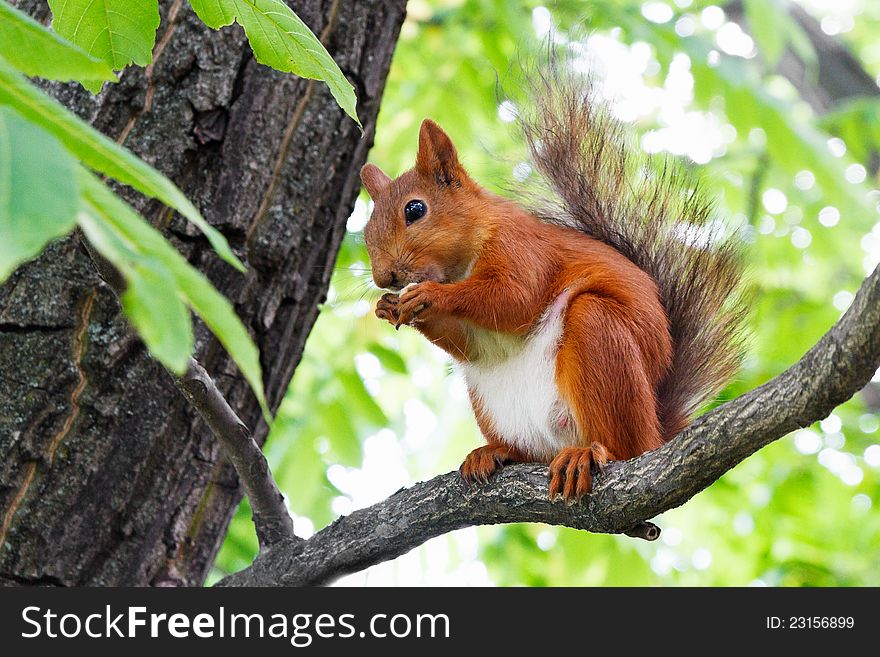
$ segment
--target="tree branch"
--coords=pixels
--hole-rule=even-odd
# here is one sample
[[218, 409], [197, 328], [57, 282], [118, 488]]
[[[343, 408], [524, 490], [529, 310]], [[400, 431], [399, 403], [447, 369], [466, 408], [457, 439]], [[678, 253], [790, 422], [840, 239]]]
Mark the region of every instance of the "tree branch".
[[[286, 508], [282, 495], [272, 475], [262, 450], [253, 438], [249, 429], [233, 410], [203, 366], [195, 358], [190, 357], [187, 372], [181, 377], [169, 371], [176, 386], [205, 421], [224, 449], [239, 476], [252, 509], [256, 534], [262, 551], [281, 541], [292, 543], [303, 540], [294, 534], [292, 519]], [[98, 272], [119, 297], [125, 291], [125, 282], [122, 276], [101, 254], [96, 251], [84, 236], [80, 235], [80, 240]]]
[[294, 534], [292, 520], [262, 451], [254, 440], [250, 431], [232, 409], [202, 365], [195, 358], [190, 358], [187, 373], [182, 377], [172, 376], [178, 388], [210, 427], [214, 435], [222, 445], [241, 480], [252, 509], [254, 524], [262, 551], [283, 540], [296, 542], [304, 540]]
[[[817, 113], [822, 114], [841, 102], [850, 98], [880, 95], [880, 89], [874, 79], [840, 39], [828, 35], [823, 32], [819, 22], [804, 9], [792, 2], [788, 8], [790, 15], [798, 24], [810, 42], [816, 54], [819, 74], [815, 78], [790, 46], [786, 49], [776, 65], [776, 72], [790, 81], [797, 89], [801, 98], [807, 102]], [[723, 7], [729, 17], [748, 32], [753, 28], [748, 22], [742, 0], [732, 0]]]
[[323, 585], [341, 576], [396, 557], [434, 537], [466, 526], [516, 522], [542, 522], [602, 533], [626, 533], [650, 539], [652, 532], [646, 520], [686, 502], [752, 453], [796, 428], [807, 426], [827, 416], [833, 408], [850, 398], [870, 380], [880, 364], [880, 267], [864, 281], [849, 310], [795, 365], [765, 384], [704, 415], [670, 443], [630, 461], [609, 463], [604, 472], [594, 478], [593, 493], [577, 504], [549, 501], [546, 465], [517, 465], [504, 468], [485, 485], [468, 488], [455, 473], [449, 473], [400, 491], [380, 503], [342, 517], [304, 542], [283, 541], [262, 553], [250, 567], [219, 582], [224, 586]]

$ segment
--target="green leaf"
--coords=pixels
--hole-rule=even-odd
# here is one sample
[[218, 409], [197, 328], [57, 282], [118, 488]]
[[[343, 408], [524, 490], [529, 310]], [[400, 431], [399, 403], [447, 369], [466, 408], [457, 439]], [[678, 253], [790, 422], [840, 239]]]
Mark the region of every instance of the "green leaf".
[[358, 373], [354, 369], [337, 372], [336, 375], [346, 393], [347, 398], [351, 405], [350, 413], [355, 413], [369, 423], [377, 427], [387, 426], [389, 419], [368, 390]]
[[408, 374], [408, 369], [406, 363], [399, 353], [380, 344], [373, 342], [367, 346], [368, 351], [377, 357], [384, 368], [392, 372], [403, 374]]
[[148, 261], [136, 262], [128, 279], [128, 287], [121, 300], [126, 314], [149, 346], [152, 354], [161, 362], [178, 374], [182, 374], [187, 370], [188, 361], [193, 349], [193, 332], [187, 308], [175, 290], [173, 279], [164, 268], [151, 266]]
[[77, 46], [44, 27], [29, 16], [0, 0], [0, 57], [4, 57], [11, 65], [28, 76], [37, 76], [48, 79], [62, 81], [77, 80], [92, 91], [100, 89], [104, 81], [117, 79], [112, 70], [106, 63], [89, 55]]
[[245, 271], [244, 266], [234, 254], [222, 234], [210, 225], [172, 181], [127, 150], [99, 132], [28, 82], [0, 57], [0, 105], [7, 104], [15, 108], [26, 118], [54, 135], [87, 166], [132, 187], [151, 197], [156, 198], [178, 211], [201, 229], [219, 255], [227, 262], [240, 271]]
[[174, 279], [160, 261], [150, 258], [139, 251], [138, 247], [114, 229], [113, 225], [102, 219], [103, 209], [95, 204], [92, 199], [84, 195], [83, 210], [78, 216], [78, 222], [90, 243], [121, 272], [126, 281], [127, 287], [121, 299], [126, 315], [143, 339], [152, 356], [169, 369], [178, 374], [184, 374], [193, 348], [193, 335], [189, 312], [177, 290]]
[[340, 400], [336, 400], [322, 411], [323, 424], [328, 437], [329, 449], [329, 455], [333, 462], [353, 467], [360, 465], [362, 457], [362, 451], [355, 422], [350, 413], [347, 405]]
[[133, 62], [142, 66], [150, 65], [152, 58], [152, 49], [160, 20], [157, 0], [48, 0], [54, 16], [52, 26], [55, 32], [79, 46], [89, 54], [102, 60], [116, 70], [122, 70]]
[[750, 32], [755, 39], [766, 62], [768, 69], [773, 71], [787, 46], [796, 54], [804, 66], [808, 79], [815, 81], [818, 71], [818, 59], [812, 42], [799, 22], [795, 20], [789, 11], [789, 3], [778, 0], [745, 0], [744, 5]]
[[354, 89], [320, 41], [297, 15], [281, 0], [189, 0], [196, 14], [210, 27], [216, 29], [238, 22], [244, 29], [257, 61], [280, 71], [293, 73], [301, 77], [324, 81], [341, 108], [360, 125], [356, 111], [356, 97]]
[[819, 126], [830, 133], [838, 135], [844, 140], [850, 153], [857, 162], [869, 162], [876, 151], [880, 150], [880, 100], [875, 96], [861, 96], [838, 102], [835, 107], [817, 118]]
[[165, 239], [160, 233], [93, 176], [83, 171], [80, 180], [83, 197], [93, 212], [136, 252], [161, 264], [166, 268], [178, 293], [187, 305], [194, 310], [217, 337], [235, 362], [250, 385], [260, 404], [267, 421], [271, 420], [262, 385], [262, 374], [258, 351], [245, 327], [234, 311], [232, 304], [212, 286], [205, 276], [191, 266]]
[[11, 108], [0, 106], [0, 283], [21, 263], [37, 255], [49, 241], [65, 234], [74, 227], [78, 198], [78, 191], [74, 175], [75, 162], [63, 147], [53, 136], [26, 120]]
[[218, 339], [236, 363], [250, 385], [260, 403], [267, 421], [271, 423], [271, 416], [265, 398], [262, 385], [262, 373], [258, 349], [254, 344], [246, 328], [238, 317], [232, 304], [214, 288], [205, 276], [192, 267], [169, 246], [168, 248], [178, 257], [177, 263], [173, 263], [173, 272], [191, 307], [201, 318]]
[[[788, 16], [787, 11], [774, 1], [760, 0], [745, 0], [744, 7], [750, 30], [757, 43], [769, 69], [775, 68], [787, 45], [787, 34], [794, 21], [786, 20]], [[794, 28], [799, 29], [796, 23]]]

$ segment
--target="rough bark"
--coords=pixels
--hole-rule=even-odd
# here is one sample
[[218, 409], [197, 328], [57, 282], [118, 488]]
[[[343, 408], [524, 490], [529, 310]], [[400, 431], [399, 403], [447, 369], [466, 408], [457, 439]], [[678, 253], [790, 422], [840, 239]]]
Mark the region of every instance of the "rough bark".
[[260, 555], [251, 567], [223, 579], [221, 586], [317, 585], [327, 583], [343, 575], [398, 556], [434, 537], [466, 526], [516, 522], [542, 522], [602, 533], [629, 533], [638, 526], [637, 536], [651, 540], [657, 536], [645, 531], [646, 520], [682, 504], [717, 480], [722, 474], [764, 446], [795, 429], [820, 420], [864, 386], [880, 365], [880, 266], [865, 281], [847, 312], [798, 362], [772, 380], [705, 415], [667, 445], [629, 461], [611, 463], [594, 480], [594, 491], [578, 504], [548, 501], [548, 468], [537, 465], [508, 466], [482, 486], [467, 487], [456, 473], [449, 473], [400, 491], [377, 505], [344, 516], [306, 541], [280, 543]]
[[[261, 349], [267, 397], [273, 410], [280, 403], [324, 296], [346, 221], [359, 188], [357, 173], [370, 147], [382, 90], [405, 9], [403, 0], [306, 0], [290, 4], [323, 41], [356, 88], [366, 136], [338, 109], [324, 85], [270, 70], [255, 63], [240, 27], [213, 32], [201, 24], [183, 0], [163, 0], [153, 66], [130, 70], [95, 99], [73, 85], [52, 85], [49, 90], [69, 107], [171, 177], [225, 235], [250, 269], [242, 276], [218, 259], [198, 232], [157, 203], [123, 192], [136, 209], [159, 226], [234, 304]], [[18, 271], [0, 291], [0, 582], [81, 585], [199, 584], [203, 581], [241, 494], [239, 482], [209, 430], [127, 326], [112, 290], [103, 282], [75, 238], [53, 244], [39, 259]], [[258, 405], [226, 354], [202, 325], [196, 325], [196, 354], [232, 407], [261, 444], [267, 432]], [[43, 20], [48, 19], [45, 1], [21, 0], [12, 3]]]

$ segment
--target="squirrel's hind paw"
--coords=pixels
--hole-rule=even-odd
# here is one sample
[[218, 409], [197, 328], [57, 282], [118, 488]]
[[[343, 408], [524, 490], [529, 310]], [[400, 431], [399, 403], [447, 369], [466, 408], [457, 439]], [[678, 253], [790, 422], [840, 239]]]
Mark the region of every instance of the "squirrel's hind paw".
[[567, 447], [562, 449], [549, 465], [550, 478], [549, 491], [549, 496], [552, 501], [560, 495], [567, 500], [575, 500], [581, 498], [591, 491], [592, 486], [591, 473], [591, 466], [594, 459], [593, 447]]
[[491, 475], [506, 464], [525, 461], [524, 457], [515, 449], [499, 443], [492, 443], [478, 448], [469, 453], [460, 467], [459, 472], [462, 478], [466, 483], [471, 485], [478, 482], [486, 483]]

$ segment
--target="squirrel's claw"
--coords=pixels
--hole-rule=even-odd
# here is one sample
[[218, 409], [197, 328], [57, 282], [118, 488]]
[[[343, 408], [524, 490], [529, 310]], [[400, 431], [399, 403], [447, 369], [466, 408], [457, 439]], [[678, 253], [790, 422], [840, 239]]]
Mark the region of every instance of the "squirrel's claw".
[[591, 473], [590, 469], [593, 462], [593, 447], [567, 447], [562, 449], [549, 465], [550, 476], [549, 495], [551, 500], [561, 495], [563, 499], [573, 501], [581, 498], [591, 491], [592, 486]]
[[402, 325], [412, 325], [421, 319], [419, 316], [433, 305], [429, 297], [430, 293], [429, 283], [421, 283], [408, 288], [399, 297], [397, 308], [398, 316], [396, 328]]
[[478, 483], [485, 484], [493, 473], [501, 467], [502, 461], [495, 445], [485, 445], [470, 452], [466, 457], [459, 469], [460, 475], [465, 482], [470, 485]]
[[382, 296], [378, 301], [376, 305], [375, 313], [378, 318], [387, 321], [391, 324], [396, 326], [398, 322], [398, 296], [390, 293]]
[[459, 469], [460, 476], [469, 485], [479, 482], [484, 484], [488, 482], [489, 477], [506, 464], [516, 462], [521, 462], [527, 459], [514, 448], [501, 443], [490, 443], [471, 451], [466, 457]]

